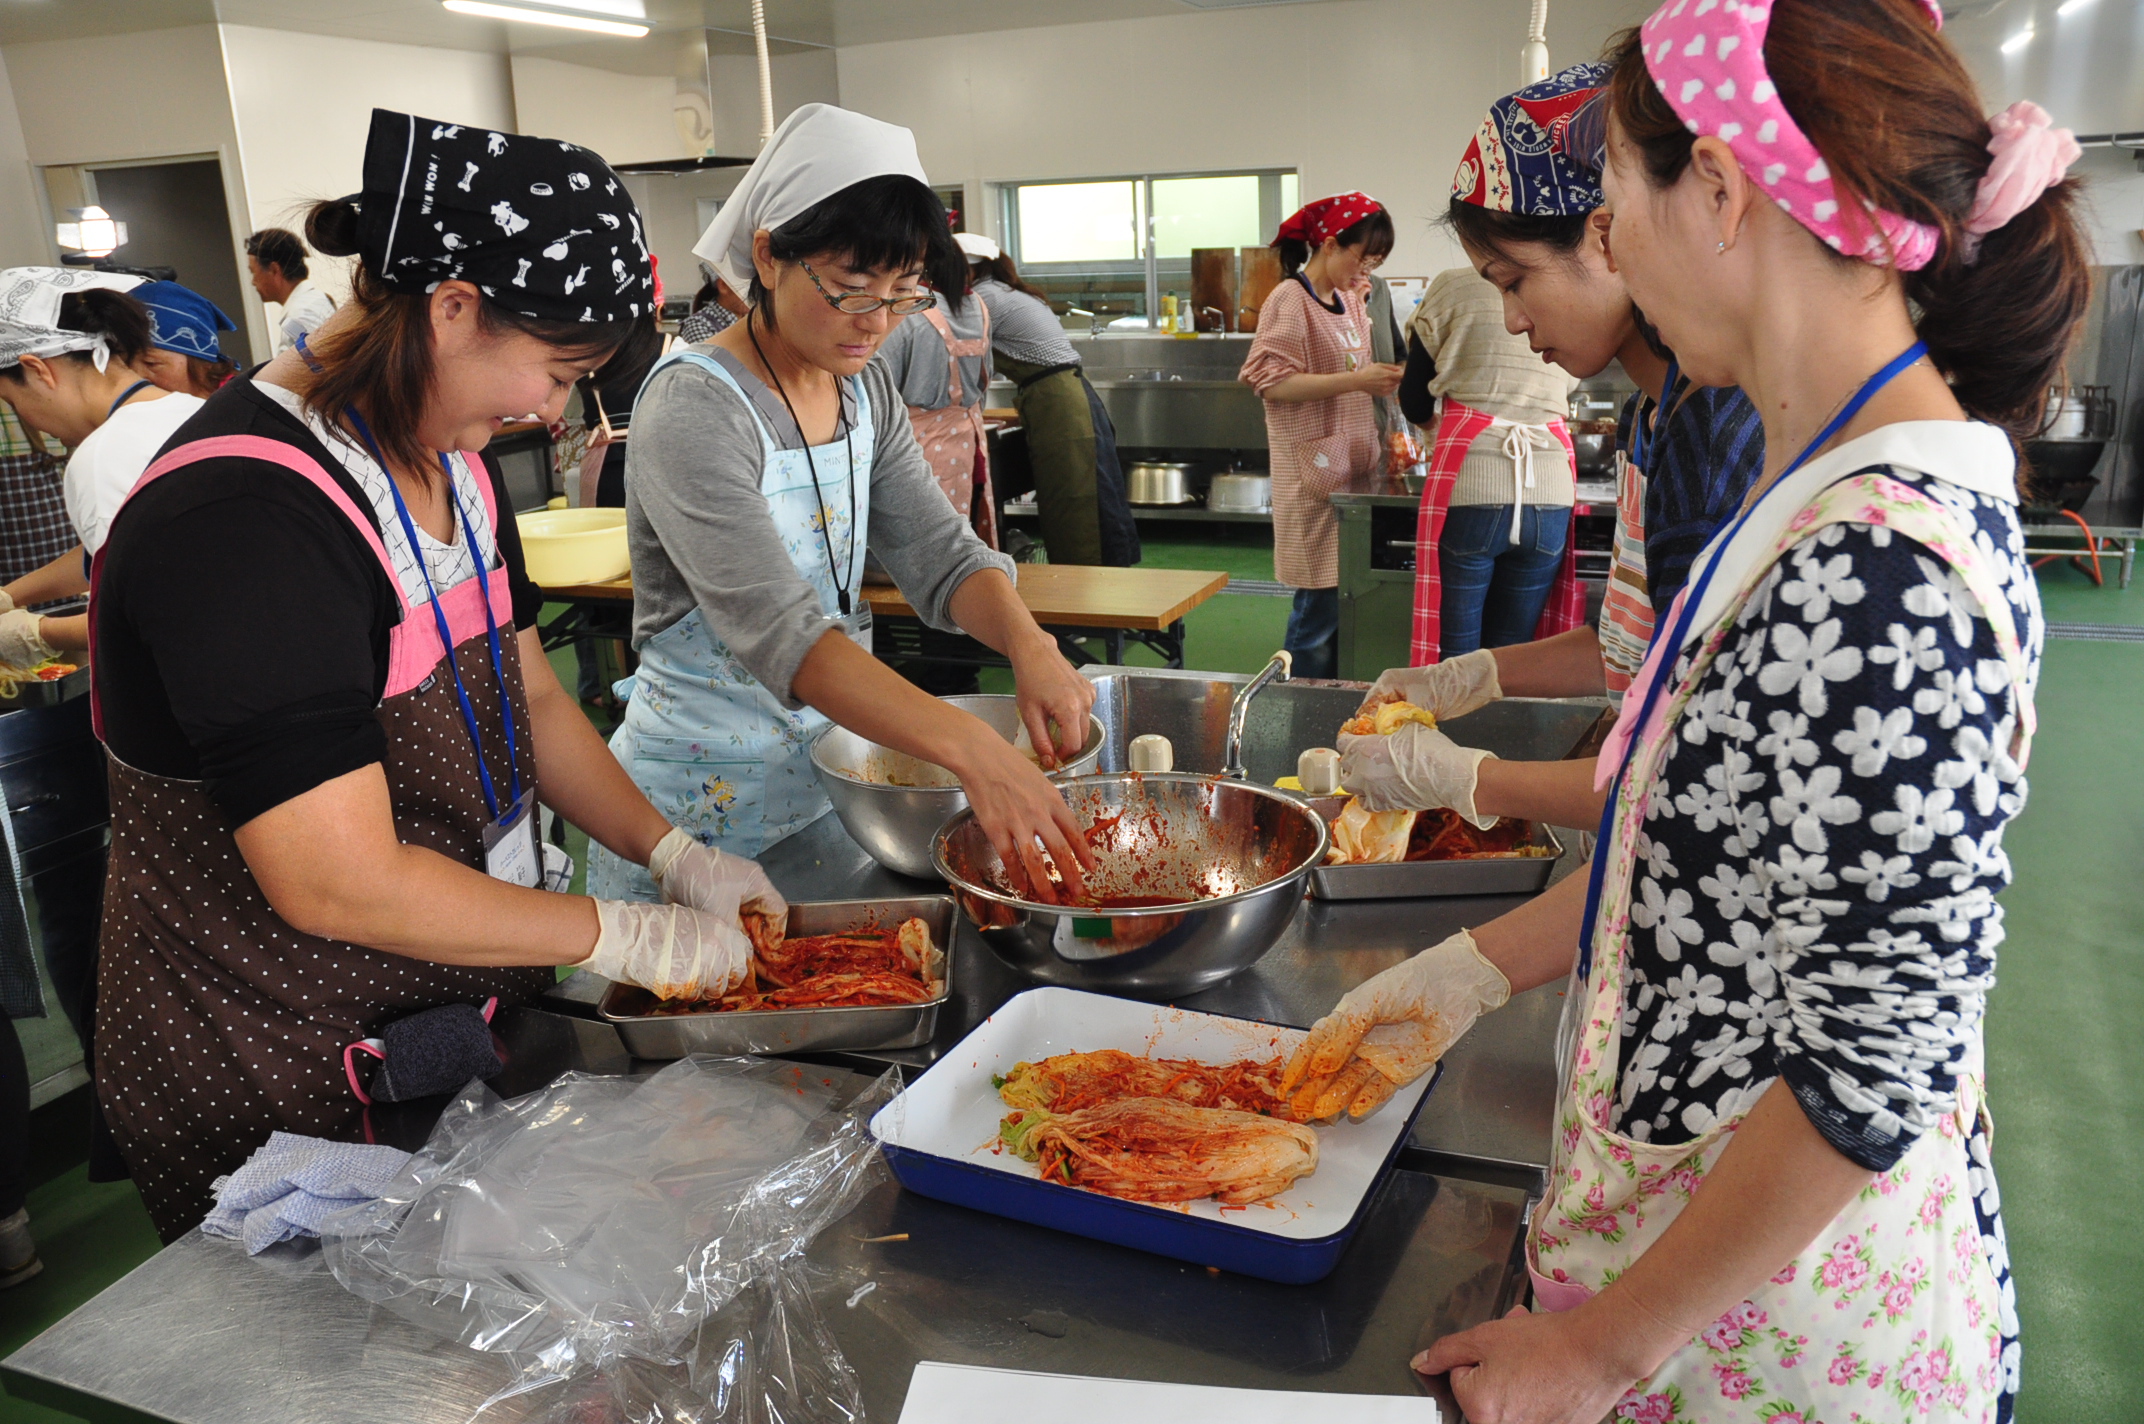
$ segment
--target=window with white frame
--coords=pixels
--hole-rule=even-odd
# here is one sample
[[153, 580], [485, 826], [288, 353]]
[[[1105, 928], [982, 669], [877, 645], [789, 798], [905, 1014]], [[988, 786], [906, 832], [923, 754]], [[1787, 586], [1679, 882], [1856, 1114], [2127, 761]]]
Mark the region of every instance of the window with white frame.
[[1268, 243], [1282, 218], [1298, 205], [1297, 173], [1276, 169], [1222, 173], [1154, 175], [1075, 181], [1012, 182], [998, 185], [1003, 243], [1026, 279], [1049, 294], [1060, 315], [1070, 310], [1091, 313], [1095, 321], [1145, 324], [1166, 292], [1188, 301], [1192, 253], [1195, 249], [1260, 247]]

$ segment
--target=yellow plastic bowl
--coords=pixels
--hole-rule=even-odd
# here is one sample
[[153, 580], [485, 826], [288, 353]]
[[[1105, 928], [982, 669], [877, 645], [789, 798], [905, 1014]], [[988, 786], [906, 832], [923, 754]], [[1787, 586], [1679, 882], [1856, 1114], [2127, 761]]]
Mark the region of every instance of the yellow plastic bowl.
[[631, 570], [624, 509], [615, 508], [538, 510], [516, 516], [529, 578], [540, 587], [558, 587], [604, 582], [622, 577]]

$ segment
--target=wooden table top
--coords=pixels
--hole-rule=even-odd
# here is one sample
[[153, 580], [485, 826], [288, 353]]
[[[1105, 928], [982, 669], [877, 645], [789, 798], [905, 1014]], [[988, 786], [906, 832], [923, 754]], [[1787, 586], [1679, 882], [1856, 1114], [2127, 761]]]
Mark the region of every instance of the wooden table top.
[[[1214, 571], [1031, 564], [1019, 566], [1017, 588], [1023, 602], [1039, 623], [1048, 625], [1162, 631], [1225, 588], [1230, 576]], [[595, 584], [545, 588], [546, 593], [560, 598], [632, 600], [633, 586], [630, 576]], [[877, 615], [917, 616], [898, 589], [889, 585], [865, 585], [861, 594]]]

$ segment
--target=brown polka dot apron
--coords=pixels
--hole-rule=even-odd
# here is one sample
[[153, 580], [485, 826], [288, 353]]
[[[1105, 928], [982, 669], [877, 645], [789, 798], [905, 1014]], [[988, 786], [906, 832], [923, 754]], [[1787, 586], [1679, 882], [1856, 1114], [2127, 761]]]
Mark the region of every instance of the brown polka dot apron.
[[[151, 774], [111, 758], [112, 847], [101, 940], [96, 1045], [100, 1104], [160, 1236], [168, 1242], [195, 1226], [212, 1204], [211, 1181], [234, 1170], [276, 1130], [340, 1140], [362, 1139], [362, 1109], [342, 1075], [342, 1048], [413, 1012], [448, 1003], [526, 1002], [556, 981], [551, 968], [481, 968], [436, 964], [299, 933], [269, 906], [238, 849], [232, 824], [198, 783]], [[319, 487], [366, 538], [403, 602], [402, 619], [391, 632], [388, 678], [378, 713], [388, 743], [384, 763], [398, 839], [481, 870], [488, 813], [470, 741], [431, 611], [408, 601], [378, 529], [325, 470], [295, 447], [260, 437], [232, 435], [183, 445], [152, 465], [136, 488], [198, 459], [237, 456], [273, 461]], [[503, 764], [507, 730], [486, 636], [484, 592], [473, 577], [440, 594], [460, 675], [494, 771]], [[536, 771], [506, 577], [497, 569], [488, 580], [523, 787], [535, 787]], [[475, 479], [495, 528], [498, 515], [489, 480]]]

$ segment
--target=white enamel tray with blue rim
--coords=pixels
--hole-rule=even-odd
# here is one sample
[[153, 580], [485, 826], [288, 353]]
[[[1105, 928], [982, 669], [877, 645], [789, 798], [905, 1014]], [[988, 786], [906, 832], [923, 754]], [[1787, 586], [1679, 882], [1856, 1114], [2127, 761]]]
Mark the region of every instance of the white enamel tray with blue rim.
[[1059, 987], [1025, 991], [1007, 1002], [877, 1114], [870, 1126], [899, 1182], [921, 1195], [1166, 1256], [1290, 1284], [1319, 1280], [1334, 1268], [1402, 1147], [1437, 1075], [1409, 1084], [1367, 1121], [1316, 1127], [1320, 1158], [1315, 1171], [1275, 1198], [1241, 1207], [1224, 1207], [1210, 1199], [1180, 1204], [1143, 1204], [1041, 1179], [1035, 1165], [997, 1148], [999, 1123], [1007, 1111], [993, 1083], [1019, 1063], [1064, 1053], [1111, 1050], [1219, 1063], [1290, 1055], [1305, 1036], [1301, 1029], [1160, 1006]]

